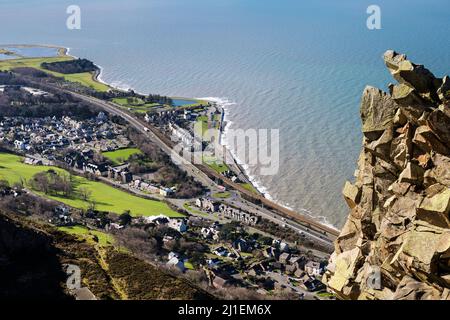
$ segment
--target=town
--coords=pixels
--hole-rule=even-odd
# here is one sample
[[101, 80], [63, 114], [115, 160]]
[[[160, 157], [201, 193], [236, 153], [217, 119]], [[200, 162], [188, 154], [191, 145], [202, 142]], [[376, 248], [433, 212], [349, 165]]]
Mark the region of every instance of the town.
[[[18, 179], [0, 168], [0, 206], [17, 210], [50, 223], [63, 231], [87, 237], [99, 245], [123, 247], [166, 271], [191, 280], [220, 295], [230, 294], [233, 288], [245, 288], [249, 297], [287, 297], [298, 299], [327, 299], [331, 297], [320, 280], [326, 269], [327, 253], [306, 238], [309, 233], [323, 242], [323, 235], [307, 228], [300, 229], [287, 227], [284, 219], [280, 225], [271, 212], [241, 198], [239, 194], [218, 182], [212, 187], [205, 187], [171, 163], [170, 158], [162, 153], [157, 144], [130, 127], [122, 117], [47, 87], [39, 87], [25, 81], [26, 85], [15, 84], [20, 75], [2, 77], [14, 85], [2, 84], [0, 92], [0, 140], [2, 161], [28, 174]], [[169, 98], [146, 96], [128, 92], [131, 98], [123, 98], [124, 92], [111, 93], [108, 101], [161, 131], [161, 138], [184, 144], [183, 148], [193, 151], [210, 151], [217, 147], [223, 125], [223, 110], [213, 103], [202, 102], [177, 108]], [[257, 193], [238, 165], [222, 164], [213, 159], [205, 164], [220, 176]], [[209, 144], [198, 138], [203, 134], [194, 131], [199, 127], [213, 131], [215, 136]], [[108, 192], [98, 194], [98, 188], [107, 188]], [[22, 203], [33, 203], [37, 205], [22, 207]], [[165, 103], [153, 103], [155, 99]], [[117, 197], [108, 197], [113, 192]]]

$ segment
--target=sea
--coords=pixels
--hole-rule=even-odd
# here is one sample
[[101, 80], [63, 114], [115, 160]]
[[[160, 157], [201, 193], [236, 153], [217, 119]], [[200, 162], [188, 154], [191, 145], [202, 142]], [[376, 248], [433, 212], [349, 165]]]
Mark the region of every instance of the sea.
[[[389, 48], [405, 53], [416, 63], [424, 64], [438, 76], [450, 74], [450, 6], [447, 0], [184, 0], [0, 0], [0, 44], [47, 44], [68, 47], [73, 55], [90, 59], [102, 67], [102, 80], [124, 89], [131, 88], [144, 93], [155, 93], [179, 97], [209, 98], [223, 105], [226, 110], [227, 129], [260, 129], [279, 130], [279, 170], [269, 175], [262, 175], [260, 166], [246, 166], [247, 173], [258, 188], [276, 202], [338, 228], [342, 226], [348, 213], [341, 191], [346, 180], [352, 181], [361, 144], [359, 105], [362, 91], [367, 84], [386, 89], [389, 82], [393, 82], [382, 61], [382, 53]], [[71, 4], [80, 7], [80, 29], [69, 29], [66, 22], [73, 11], [66, 11]], [[367, 19], [380, 22], [379, 29], [368, 29]]]

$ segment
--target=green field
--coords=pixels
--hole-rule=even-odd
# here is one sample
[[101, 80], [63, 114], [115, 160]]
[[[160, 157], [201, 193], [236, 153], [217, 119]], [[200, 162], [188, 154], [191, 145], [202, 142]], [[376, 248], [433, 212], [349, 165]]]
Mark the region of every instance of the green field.
[[241, 186], [249, 191], [250, 191], [256, 194], [259, 194], [258, 190], [251, 184], [249, 183], [242, 183]]
[[[130, 210], [132, 216], [149, 216], [162, 214], [172, 217], [181, 217], [181, 214], [171, 209], [166, 203], [154, 200], [141, 198], [115, 188], [103, 183], [89, 180], [82, 177], [74, 176], [75, 190], [75, 195], [69, 198], [61, 196], [46, 195], [40, 194], [43, 196], [64, 203], [69, 206], [76, 208], [85, 209], [89, 208], [90, 202], [82, 200], [77, 192], [79, 188], [84, 187], [92, 192], [90, 199], [96, 202], [96, 210], [111, 212], [121, 214], [126, 210]], [[36, 166], [24, 164], [19, 156], [5, 153], [0, 153], [0, 179], [8, 180], [10, 184], [23, 180], [28, 181], [36, 173], [52, 169], [61, 174], [69, 174], [60, 168], [44, 166]]]
[[144, 103], [146, 102], [139, 98], [132, 98], [134, 102], [129, 102], [127, 97], [122, 97], [124, 98], [116, 98], [112, 99], [112, 103], [113, 102], [127, 108], [131, 109], [136, 112], [141, 113], [145, 113], [156, 106], [160, 106], [160, 104], [156, 103]]
[[198, 116], [196, 120], [195, 130], [195, 134], [200, 137], [203, 137], [206, 133], [208, 130], [208, 120], [207, 116]]
[[115, 165], [119, 165], [122, 164], [129, 159], [132, 155], [136, 154], [140, 154], [142, 153], [139, 149], [135, 148], [126, 148], [124, 149], [120, 149], [113, 151], [107, 152], [103, 152], [102, 155], [112, 161]]
[[77, 236], [78, 238], [85, 239], [90, 243], [95, 243], [94, 236], [98, 237], [98, 244], [101, 246], [110, 246], [114, 244], [115, 240], [113, 236], [109, 234], [95, 230], [90, 230], [83, 226], [72, 226], [68, 227], [58, 227], [58, 230], [65, 232], [69, 234]]
[[215, 193], [211, 195], [215, 198], [218, 198], [225, 199], [230, 197], [231, 195], [231, 193], [229, 192], [217, 192], [219, 193]]
[[56, 62], [63, 61], [72, 60], [73, 58], [69, 56], [57, 56], [59, 57], [39, 58], [25, 58], [4, 60], [0, 60], [0, 70], [10, 70], [14, 68], [23, 67], [31, 67], [40, 70], [58, 77], [62, 77], [67, 81], [80, 83], [80, 84], [91, 88], [98, 91], [107, 91], [111, 88], [106, 85], [97, 81], [93, 77], [93, 73], [87, 72], [83, 73], [71, 74], [63, 74], [47, 70], [41, 67], [42, 62]]
[[225, 172], [230, 170], [228, 166], [224, 163], [220, 161], [218, 161], [215, 157], [211, 156], [204, 156], [203, 158], [203, 162], [212, 169], [218, 173], [221, 174]]

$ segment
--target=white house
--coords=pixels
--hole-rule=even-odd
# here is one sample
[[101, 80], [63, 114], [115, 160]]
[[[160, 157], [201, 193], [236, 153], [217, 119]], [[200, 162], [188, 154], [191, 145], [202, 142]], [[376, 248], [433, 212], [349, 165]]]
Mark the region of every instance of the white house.
[[167, 266], [174, 267], [178, 268], [180, 271], [184, 272], [186, 268], [185, 269], [184, 262], [177, 257], [173, 257], [167, 262]]
[[179, 232], [186, 232], [188, 227], [186, 223], [185, 219], [170, 219], [168, 224], [168, 228], [169, 227]]

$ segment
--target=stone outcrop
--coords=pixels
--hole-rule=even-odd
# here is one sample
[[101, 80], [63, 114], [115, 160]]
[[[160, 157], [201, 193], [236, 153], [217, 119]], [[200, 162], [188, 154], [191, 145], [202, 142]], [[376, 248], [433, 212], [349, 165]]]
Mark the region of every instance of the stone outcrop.
[[389, 71], [398, 83], [389, 85], [389, 94], [369, 86], [364, 91], [361, 103], [363, 146], [355, 173], [355, 183], [346, 182], [343, 194], [351, 211], [337, 241], [323, 281], [342, 299], [450, 299], [450, 80], [447, 76], [441, 79], [436, 77], [427, 69], [408, 60], [406, 56], [390, 50], [384, 54], [384, 61]]

